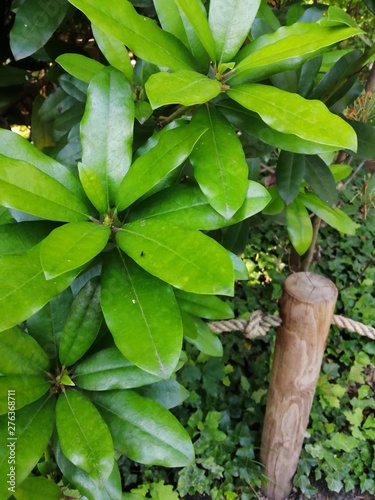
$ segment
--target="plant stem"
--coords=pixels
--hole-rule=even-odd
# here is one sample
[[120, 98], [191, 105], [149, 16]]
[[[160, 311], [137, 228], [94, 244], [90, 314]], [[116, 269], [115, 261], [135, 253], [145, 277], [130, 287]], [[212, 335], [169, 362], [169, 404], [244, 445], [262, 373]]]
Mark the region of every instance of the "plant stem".
[[321, 220], [316, 214], [313, 218], [313, 236], [312, 241], [308, 250], [306, 254], [306, 256], [302, 263], [302, 271], [307, 272], [313, 260], [314, 255], [317, 241], [318, 234], [321, 222]]
[[190, 107], [185, 106], [181, 106], [173, 113], [167, 117], [160, 117], [159, 119], [159, 123], [162, 125], [160, 126], [164, 126], [170, 123], [177, 118], [183, 115], [189, 108]]

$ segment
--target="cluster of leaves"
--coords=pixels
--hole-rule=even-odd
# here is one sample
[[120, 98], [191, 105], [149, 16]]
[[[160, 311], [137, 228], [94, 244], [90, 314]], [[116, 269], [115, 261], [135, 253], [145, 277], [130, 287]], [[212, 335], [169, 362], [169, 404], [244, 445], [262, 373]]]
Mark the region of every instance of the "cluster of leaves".
[[[183, 406], [173, 410], [193, 438], [197, 463], [186, 467], [174, 475], [158, 468], [135, 467], [127, 460], [120, 464], [127, 488], [134, 490], [140, 479], [148, 484], [158, 479], [176, 485], [176, 493], [181, 497], [198, 493], [219, 499], [257, 498], [256, 492], [262, 480], [263, 471], [258, 462], [261, 431], [267, 395], [267, 386], [274, 331], [265, 338], [246, 343], [235, 335], [227, 334], [223, 339], [224, 353], [222, 358], [208, 358], [189, 348], [187, 364], [177, 374], [178, 381], [191, 391]], [[325, 357], [311, 413], [311, 417], [294, 484], [305, 498], [312, 498], [323, 490], [328, 497], [353, 492], [374, 494], [374, 376], [375, 354], [373, 341], [332, 328], [328, 341]], [[342, 239], [328, 226], [322, 228], [319, 243], [319, 255], [314, 262], [314, 270], [329, 276], [340, 289], [336, 312], [372, 325], [373, 317], [375, 265], [367, 265], [374, 255], [373, 238], [375, 208], [370, 206], [365, 222], [361, 210], [364, 199], [355, 195], [362, 192], [363, 176], [369, 187], [367, 195], [371, 196], [371, 187], [374, 177], [365, 173], [363, 169], [352, 184], [339, 194], [341, 202], [351, 200], [344, 208], [361, 227], [357, 236]], [[288, 249], [285, 242], [275, 243], [274, 224], [268, 219], [263, 219], [256, 232], [250, 234], [244, 257], [251, 278], [246, 284], [238, 284], [232, 304], [238, 317], [259, 307], [271, 313], [276, 309], [288, 268]], [[365, 297], [365, 306], [353, 307], [361, 297]]]
[[[45, 478], [31, 477], [23, 484], [53, 435], [54, 455], [64, 480], [89, 498], [121, 499], [121, 484], [115, 451], [141, 463], [176, 467], [194, 463], [192, 439], [204, 424], [208, 435], [200, 440], [198, 453], [207, 454], [209, 440], [225, 440], [235, 455], [231, 472], [239, 471], [243, 483], [259, 482], [246, 426], [219, 429], [220, 414], [213, 412], [203, 418], [198, 408], [189, 421], [190, 436], [169, 410], [188, 396], [174, 378], [184, 362], [183, 340], [196, 346], [204, 355], [221, 356], [223, 347], [202, 319], [230, 318], [234, 312], [216, 295], [233, 296], [235, 280], [247, 279], [246, 267], [231, 249], [238, 253], [240, 236], [247, 235], [250, 217], [260, 212], [285, 217], [289, 237], [298, 254], [304, 254], [313, 239], [309, 210], [343, 233], [353, 234], [357, 225], [341, 210], [332, 206], [336, 199], [336, 182], [348, 174], [347, 166], [328, 166], [338, 149], [346, 149], [363, 157], [372, 158], [371, 141], [375, 133], [372, 125], [346, 121], [337, 115], [362, 92], [356, 76], [359, 68], [373, 60], [375, 49], [330, 51], [342, 41], [363, 33], [351, 18], [335, 6], [325, 11], [306, 7], [283, 26], [266, 3], [259, 0], [210, 0], [205, 7], [200, 0], [147, 0], [138, 12], [129, 0], [108, 5], [96, 0], [27, 0], [11, 4], [16, 17], [10, 32], [11, 57], [2, 67], [4, 86], [22, 81], [14, 60], [42, 61], [43, 71], [53, 66], [35, 85], [38, 90], [50, 81], [56, 85], [46, 98], [39, 94], [32, 109], [32, 143], [7, 130], [0, 130], [0, 246], [0, 345], [5, 356], [0, 360], [0, 394], [15, 390], [18, 441], [16, 497], [22, 498], [22, 488], [30, 488], [42, 498], [54, 485]], [[91, 27], [101, 62], [66, 45], [53, 51], [50, 38], [58, 27], [77, 20]], [[277, 149], [276, 185], [267, 190], [258, 181], [256, 158]], [[9, 498], [7, 449], [0, 456], [1, 498]], [[217, 464], [224, 458], [219, 447], [214, 461], [201, 460], [216, 478], [224, 473]], [[1, 440], [6, 441], [7, 406], [1, 403]], [[246, 378], [233, 368], [245, 394], [249, 389]], [[185, 494], [191, 487], [188, 472], [180, 485]], [[234, 490], [230, 474], [223, 487], [228, 494]], [[34, 71], [22, 70], [22, 78], [37, 79]], [[5, 92], [5, 110], [16, 96]], [[233, 445], [236, 435], [242, 443], [238, 450]]]

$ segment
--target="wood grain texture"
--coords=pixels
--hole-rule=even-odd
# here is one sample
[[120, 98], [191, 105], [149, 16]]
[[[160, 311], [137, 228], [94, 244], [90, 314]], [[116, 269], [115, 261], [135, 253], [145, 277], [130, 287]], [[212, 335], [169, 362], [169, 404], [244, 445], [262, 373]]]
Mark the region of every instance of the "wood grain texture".
[[277, 330], [276, 343], [271, 375], [261, 448], [261, 461], [265, 468], [265, 473], [269, 479], [268, 486], [263, 488], [263, 493], [271, 500], [284, 500], [289, 494], [292, 487], [292, 479], [297, 467], [321, 365], [338, 292], [334, 284], [325, 277], [312, 273], [301, 272], [290, 275], [285, 281], [280, 306], [280, 313], [283, 323]]

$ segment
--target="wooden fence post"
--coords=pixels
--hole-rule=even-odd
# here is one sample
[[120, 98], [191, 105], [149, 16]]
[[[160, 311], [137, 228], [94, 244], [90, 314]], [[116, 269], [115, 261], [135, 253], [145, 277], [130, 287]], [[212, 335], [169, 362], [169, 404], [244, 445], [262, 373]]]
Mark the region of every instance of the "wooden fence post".
[[275, 350], [271, 374], [266, 413], [262, 437], [260, 458], [268, 478], [268, 485], [263, 488], [263, 494], [272, 500], [284, 500], [292, 490], [292, 479], [296, 471], [318, 378], [338, 293], [334, 284], [325, 277], [312, 273], [299, 272], [291, 275], [285, 280], [280, 307], [280, 314], [283, 322], [277, 332]]

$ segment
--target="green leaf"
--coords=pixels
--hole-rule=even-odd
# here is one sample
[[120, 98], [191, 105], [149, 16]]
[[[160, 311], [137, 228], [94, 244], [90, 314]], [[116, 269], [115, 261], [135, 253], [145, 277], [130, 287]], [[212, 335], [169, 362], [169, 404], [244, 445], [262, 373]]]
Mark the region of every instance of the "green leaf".
[[350, 150], [350, 154], [360, 158], [371, 160], [375, 160], [375, 152], [374, 148], [375, 138], [375, 127], [369, 123], [364, 123], [353, 120], [346, 120], [355, 131], [357, 135], [358, 139], [358, 148], [357, 152], [351, 151]]
[[286, 225], [289, 238], [293, 246], [299, 255], [303, 255], [308, 249], [312, 241], [313, 235], [312, 223], [308, 212], [299, 197], [296, 197], [286, 208]]
[[118, 192], [117, 199], [117, 206], [119, 211], [122, 211], [154, 187], [170, 173], [185, 161], [199, 138], [206, 130], [201, 127], [194, 127], [188, 125], [169, 130], [162, 134], [159, 140], [155, 146], [136, 160], [125, 177]]
[[71, 308], [70, 314], [63, 329], [59, 345], [59, 357], [63, 366], [71, 366], [83, 356], [95, 340], [99, 332], [102, 322], [102, 316], [100, 302], [100, 283], [98, 278], [93, 278], [80, 290], [74, 299]]
[[121, 479], [119, 470], [115, 461], [111, 474], [103, 487], [99, 489], [91, 476], [81, 469], [77, 467], [65, 457], [62, 451], [57, 439], [55, 441], [54, 452], [58, 466], [62, 472], [65, 480], [69, 483], [78, 488], [80, 493], [85, 495], [90, 500], [122, 500], [121, 489]]
[[358, 448], [358, 440], [352, 436], [345, 434], [342, 432], [335, 432], [330, 439], [326, 441], [326, 444], [336, 450], [341, 450], [349, 454], [353, 450]]
[[[107, 325], [113, 336], [116, 344], [121, 353], [133, 363], [142, 369], [159, 377], [168, 378], [175, 368], [178, 362], [182, 345], [182, 326], [178, 306], [171, 287], [148, 273], [120, 252], [113, 252], [105, 263], [102, 280], [102, 293], [101, 300], [103, 312]], [[139, 252], [140, 259], [156, 260], [157, 256], [146, 249]]]
[[70, 2], [83, 12], [88, 17], [91, 22], [104, 32], [125, 44], [135, 55], [144, 60], [163, 67], [176, 71], [183, 69], [195, 69], [196, 64], [192, 56], [186, 48], [179, 40], [169, 33], [163, 30], [151, 19], [138, 14], [130, 2], [126, 0], [112, 4], [110, 9], [99, 0], [70, 0]]
[[51, 220], [73, 222], [88, 219], [87, 208], [79, 198], [60, 183], [31, 164], [24, 161], [12, 159], [0, 154], [0, 203], [4, 206], [25, 212], [29, 214]]
[[0, 225], [0, 255], [12, 255], [22, 253], [30, 249], [46, 237], [54, 227], [54, 225], [48, 222], [42, 221], [29, 221], [25, 222], [21, 222], [16, 224], [8, 224]]
[[53, 280], [47, 281], [44, 276], [40, 261], [40, 247], [39, 245], [24, 253], [19, 255], [7, 255], [0, 258], [0, 330], [5, 330], [27, 319], [34, 314], [53, 298], [66, 289], [78, 274], [79, 270], [74, 271], [61, 276]]
[[229, 96], [244, 107], [258, 113], [264, 122], [273, 128], [285, 134], [292, 134], [309, 141], [330, 146], [334, 146], [338, 149], [342, 148], [357, 149], [357, 140], [354, 130], [341, 118], [331, 113], [321, 101], [309, 101], [296, 94], [291, 93], [269, 86], [258, 84], [246, 84], [227, 91]]
[[260, 140], [265, 144], [260, 144], [260, 151], [258, 155], [266, 154], [268, 152], [266, 144], [288, 151], [299, 154], [317, 154], [327, 152], [336, 151], [338, 147], [313, 142], [301, 138], [296, 135], [283, 133], [272, 128], [265, 123], [257, 114], [250, 111], [228, 99], [224, 100], [219, 103], [219, 109], [229, 121], [241, 131], [245, 132]]
[[315, 88], [311, 95], [311, 98], [324, 100], [324, 102], [348, 80], [353, 73], [355, 65], [363, 55], [361, 50], [354, 50], [348, 53], [347, 54], [344, 50], [338, 53], [341, 57], [335, 63], [326, 73]]
[[104, 32], [94, 25], [92, 25], [92, 31], [96, 41], [102, 53], [111, 66], [112, 66], [123, 73], [129, 81], [133, 81], [134, 71], [130, 59], [129, 54], [123, 43], [119, 42], [117, 39], [112, 37], [111, 35]]
[[18, 500], [33, 500], [36, 498], [42, 498], [50, 500], [60, 500], [61, 496], [61, 491], [58, 485], [54, 482], [44, 477], [27, 477], [17, 489], [14, 497]]
[[207, 69], [210, 62], [210, 58], [203, 46], [197, 34], [185, 15], [174, 1], [166, 0], [154, 0], [153, 2], [161, 25], [164, 30], [171, 33], [183, 43], [193, 55], [196, 60], [200, 63], [199, 68], [203, 73], [207, 73]]
[[8, 480], [11, 466], [15, 467], [16, 487], [18, 487], [27, 477], [36, 465], [48, 445], [53, 430], [55, 417], [55, 399], [48, 395], [29, 405], [17, 411], [15, 423], [16, 427], [16, 437], [17, 439], [15, 447], [15, 463], [9, 463], [10, 453], [10, 447], [6, 446], [5, 443], [10, 445], [13, 441], [6, 439], [10, 437], [8, 432], [8, 415], [4, 415], [0, 417], [0, 440], [4, 445], [0, 447], [0, 498], [5, 499], [9, 498], [9, 487]]
[[10, 33], [10, 44], [15, 60], [19, 60], [27, 57], [35, 52], [47, 42], [63, 20], [68, 10], [69, 4], [66, 0], [61, 0], [52, 3], [48, 2], [41, 2], [38, 0], [25, 0], [19, 7], [16, 13], [16, 18]]
[[175, 295], [178, 301], [178, 303], [181, 309], [189, 313], [198, 317], [202, 317], [207, 319], [214, 320], [230, 318], [235, 317], [229, 303], [222, 300], [217, 297], [210, 295], [202, 295], [186, 292], [182, 290], [175, 290]]
[[349, 165], [343, 164], [333, 164], [328, 166], [334, 178], [335, 182], [338, 182], [346, 178], [352, 173], [353, 169]]
[[304, 178], [315, 193], [323, 201], [329, 205], [332, 205], [337, 202], [337, 193], [335, 180], [328, 166], [317, 156], [305, 156], [305, 171]]
[[260, 0], [211, 0], [209, 12], [209, 23], [215, 43], [216, 55], [217, 61], [222, 62], [226, 62], [231, 61], [241, 47], [249, 32], [260, 4]]
[[193, 151], [190, 158], [193, 168], [195, 177], [202, 190], [215, 210], [228, 219], [234, 215], [244, 202], [246, 196], [248, 173], [248, 168], [241, 143], [234, 130], [227, 120], [215, 109], [203, 106], [195, 114], [192, 120], [192, 126], [196, 126], [208, 128], [207, 132], [201, 137]]
[[228, 80], [229, 85], [237, 85], [246, 81], [254, 81], [263, 80], [278, 73], [298, 68], [308, 59], [318, 55], [325, 51], [326, 47], [363, 32], [359, 29], [350, 27], [324, 27], [314, 23], [296, 23], [291, 26], [282, 27], [273, 33], [263, 35], [245, 47], [236, 58], [238, 63], [233, 74]]
[[4, 151], [6, 151], [6, 157], [18, 160], [22, 160], [32, 165], [41, 171], [53, 178], [71, 191], [85, 203], [86, 201], [83, 190], [78, 178], [66, 167], [40, 151], [27, 140], [18, 134], [4, 129], [0, 129], [0, 142]]
[[174, 379], [167, 380], [163, 380], [140, 388], [137, 391], [141, 396], [149, 398], [155, 401], [166, 409], [170, 409], [180, 405], [189, 397], [189, 391], [186, 389]]
[[78, 54], [71, 53], [73, 54], [65, 53], [56, 58], [56, 62], [68, 73], [76, 78], [85, 82], [90, 83], [93, 77], [106, 67], [99, 62], [91, 58]]
[[354, 223], [344, 212], [337, 208], [332, 208], [321, 201], [319, 197], [312, 193], [299, 194], [299, 197], [305, 206], [332, 227], [345, 234], [354, 235], [359, 224]]
[[146, 464], [159, 465], [167, 467], [181, 467], [192, 463], [194, 459], [194, 448], [186, 431], [173, 415], [160, 405], [148, 398], [144, 398], [130, 390], [90, 393], [90, 397], [95, 403], [109, 427], [118, 451], [125, 454], [132, 460]]
[[[110, 67], [105, 69], [93, 78], [88, 88], [86, 108], [81, 124], [82, 163], [90, 168], [100, 181], [103, 192], [107, 194], [106, 204], [103, 206], [101, 195], [97, 198], [90, 189], [87, 194], [96, 208], [102, 213], [114, 205], [115, 196], [130, 165], [132, 157], [133, 125], [134, 121], [134, 103], [132, 90], [129, 82], [121, 72]], [[86, 182], [82, 185], [86, 189]]]
[[169, 104], [180, 104], [187, 106], [204, 103], [217, 96], [221, 91], [221, 84], [217, 81], [195, 72], [187, 70], [184, 70], [173, 73], [161, 72], [151, 75], [145, 86], [146, 92], [153, 109]]
[[0, 373], [3, 375], [38, 375], [43, 376], [45, 372], [49, 370], [50, 361], [38, 343], [30, 335], [25, 333], [17, 326], [0, 333], [0, 348], [2, 355], [0, 359]]
[[21, 373], [21, 374], [0, 375], [0, 416], [8, 412], [7, 394], [9, 389], [16, 391], [15, 392], [15, 407], [17, 410], [37, 400], [47, 392], [50, 388], [50, 384], [44, 375], [44, 372], [38, 375]]
[[238, 211], [229, 219], [227, 219], [214, 210], [202, 192], [199, 187], [186, 184], [182, 184], [170, 187], [163, 190], [150, 197], [136, 206], [131, 212], [128, 220], [130, 221], [155, 217], [159, 218], [166, 222], [174, 224], [186, 229], [192, 229], [213, 230], [229, 226], [248, 218], [261, 211], [270, 202], [270, 197], [266, 189], [260, 184], [253, 181], [248, 181], [248, 188], [245, 201]]
[[61, 448], [65, 456], [78, 467], [88, 473], [94, 482], [98, 484], [99, 488], [103, 487], [111, 474], [114, 464], [114, 449], [111, 435], [106, 424], [97, 410], [90, 400], [74, 390], [67, 390], [59, 396], [56, 408], [56, 425]]
[[286, 205], [289, 205], [297, 196], [299, 192], [301, 184], [303, 180], [305, 171], [305, 156], [299, 155], [285, 151], [281, 151], [278, 160], [276, 168], [276, 172], [277, 188], [280, 195]]
[[74, 381], [77, 386], [83, 389], [95, 391], [104, 391], [116, 389], [126, 389], [138, 387], [154, 383], [160, 381], [159, 377], [151, 374], [143, 370], [132, 363], [115, 347], [111, 347], [95, 353], [78, 364], [74, 371]]
[[206, 324], [201, 319], [194, 317], [187, 313], [182, 312], [183, 325], [184, 329], [184, 338], [202, 352], [210, 356], [214, 356], [221, 357], [223, 354], [223, 347], [218, 336], [213, 333]]
[[276, 186], [270, 186], [268, 189], [268, 193], [269, 193], [271, 197], [271, 201], [270, 202], [265, 208], [262, 213], [266, 215], [276, 215], [280, 213], [285, 209], [285, 205], [281, 197], [280, 196]]
[[39, 344], [47, 354], [51, 361], [57, 360], [59, 341], [63, 327], [68, 317], [73, 299], [72, 291], [69, 287], [56, 297], [51, 300], [41, 309], [37, 313], [27, 320], [27, 329], [30, 334]]
[[57, 228], [41, 243], [40, 256], [42, 265], [46, 279], [50, 280], [72, 270], [84, 265], [90, 261], [104, 249], [108, 242], [111, 232], [110, 228], [104, 225], [88, 222], [77, 222], [63, 225]]
[[235, 280], [248, 280], [249, 278], [249, 272], [246, 266], [244, 261], [237, 255], [231, 251], [227, 250], [228, 254], [231, 259], [234, 268]]
[[178, 288], [195, 293], [233, 295], [233, 266], [229, 257], [225, 250], [211, 238], [196, 231], [188, 230], [169, 224], [155, 218], [132, 222], [126, 225], [117, 233], [116, 238], [118, 246], [148, 272]]
[[199, 0], [189, 0], [189, 2], [181, 0], [173, 0], [184, 14], [210, 57], [211, 61], [216, 61], [215, 50], [215, 43], [210, 29], [205, 11], [202, 2]]

